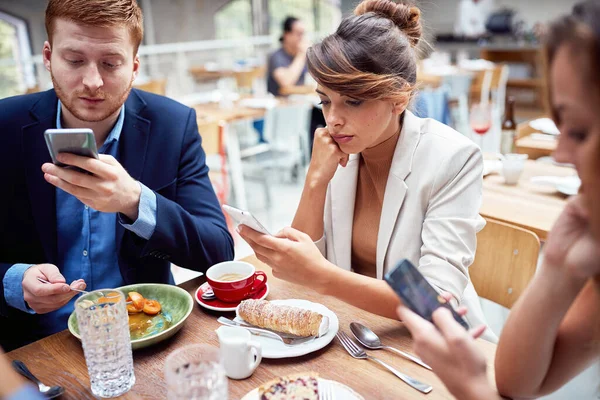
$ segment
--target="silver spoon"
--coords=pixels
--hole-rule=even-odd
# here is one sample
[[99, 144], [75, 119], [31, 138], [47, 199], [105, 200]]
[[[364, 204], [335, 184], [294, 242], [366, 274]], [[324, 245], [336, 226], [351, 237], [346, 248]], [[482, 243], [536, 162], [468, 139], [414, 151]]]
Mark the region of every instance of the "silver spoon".
[[389, 346], [382, 345], [380, 338], [371, 330], [367, 327], [357, 322], [353, 322], [349, 325], [351, 330], [356, 339], [365, 347], [372, 350], [383, 349], [388, 349], [415, 363], [420, 365], [425, 368], [431, 370], [431, 367], [426, 364], [419, 358], [403, 351]]
[[[77, 289], [70, 287], [71, 292], [72, 291], [75, 291], [86, 294], [89, 293], [88, 291]], [[41, 282], [41, 283], [48, 284], [52, 284], [52, 283], [48, 281], [43, 279], [44, 278], [37, 277], [37, 280]]]
[[212, 300], [216, 299], [216, 297], [212, 289], [213, 288], [210, 288], [204, 292], [203, 293], [200, 297], [204, 300]]
[[54, 386], [50, 387], [44, 384], [31, 373], [24, 363], [18, 360], [14, 360], [12, 363], [13, 368], [19, 373], [30, 380], [38, 385], [39, 392], [43, 394], [46, 398], [51, 399], [62, 395], [65, 391], [63, 387], [59, 386]]
[[[79, 292], [83, 294], [85, 294], [89, 293], [88, 291], [77, 289], [70, 287], [70, 290]], [[52, 284], [52, 283], [48, 281], [43, 279], [44, 278], [37, 277], [37, 280], [45, 284]], [[126, 304], [131, 304], [134, 302], [130, 301], [126, 301]], [[103, 293], [99, 293], [103, 296], [105, 295]]]

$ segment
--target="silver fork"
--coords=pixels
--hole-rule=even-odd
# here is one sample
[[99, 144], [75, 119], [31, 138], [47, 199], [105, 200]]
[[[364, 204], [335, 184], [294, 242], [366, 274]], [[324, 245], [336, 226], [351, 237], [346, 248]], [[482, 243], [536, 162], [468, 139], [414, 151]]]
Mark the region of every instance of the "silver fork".
[[319, 379], [318, 383], [319, 399], [320, 400], [335, 400], [335, 397], [333, 391], [333, 386], [330, 382], [325, 380]]
[[277, 333], [268, 330], [255, 327], [252, 327], [224, 317], [219, 317], [217, 321], [224, 325], [231, 326], [235, 326], [243, 328], [257, 335], [272, 338], [278, 340], [282, 342], [288, 346], [293, 346], [298, 345], [309, 342], [315, 340], [315, 336], [293, 338], [285, 337]]
[[410, 386], [419, 391], [426, 394], [432, 391], [432, 386], [423, 383], [413, 378], [398, 371], [384, 362], [376, 358], [369, 355], [354, 342], [346, 333], [340, 331], [335, 335], [345, 349], [353, 358], [360, 359], [366, 359], [374, 361], [380, 364]]

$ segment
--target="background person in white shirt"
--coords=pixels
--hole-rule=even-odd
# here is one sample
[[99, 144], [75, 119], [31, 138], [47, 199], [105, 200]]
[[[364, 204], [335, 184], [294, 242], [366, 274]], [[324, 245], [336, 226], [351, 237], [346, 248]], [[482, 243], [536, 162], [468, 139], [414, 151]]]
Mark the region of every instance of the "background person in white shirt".
[[485, 25], [492, 6], [492, 0], [461, 0], [457, 8], [457, 14], [454, 31], [455, 35], [470, 37], [480, 37], [486, 33], [486, 29]]

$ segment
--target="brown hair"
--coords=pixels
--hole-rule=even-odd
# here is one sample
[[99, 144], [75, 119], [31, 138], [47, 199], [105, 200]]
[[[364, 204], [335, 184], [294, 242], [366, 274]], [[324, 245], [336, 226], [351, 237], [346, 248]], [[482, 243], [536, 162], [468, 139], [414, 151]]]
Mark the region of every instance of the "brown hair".
[[391, 100], [395, 102], [409, 102], [415, 89], [417, 73], [415, 48], [419, 42], [421, 35], [420, 10], [416, 7], [396, 3], [390, 0], [365, 0], [356, 7], [354, 15], [343, 19], [335, 33], [326, 37], [322, 42], [311, 47], [307, 53], [307, 62], [308, 70], [318, 83], [336, 92], [361, 100]]
[[544, 57], [546, 64], [546, 72], [548, 92], [547, 100], [549, 103], [551, 96], [550, 67], [559, 48], [567, 43], [576, 52], [572, 53], [578, 57], [587, 57], [584, 62], [579, 62], [578, 66], [583, 74], [591, 81], [600, 87], [600, 82], [596, 72], [600, 64], [600, 2], [591, 0], [579, 3], [574, 6], [572, 14], [559, 18], [551, 24], [545, 37]]
[[[600, 90], [600, 79], [597, 75], [597, 71], [600, 66], [600, 1], [588, 0], [574, 6], [572, 14], [558, 19], [551, 25], [545, 38], [545, 55], [549, 95], [552, 90], [549, 77], [549, 70], [559, 49], [564, 45], [569, 45], [575, 63], [587, 82], [591, 82], [591, 89], [597, 94]], [[596, 148], [596, 153], [595, 164], [586, 167], [594, 173], [600, 173], [600, 148]], [[595, 335], [596, 339], [595, 346], [600, 347], [600, 325], [599, 323]], [[600, 275], [594, 278], [594, 285], [600, 294]], [[585, 187], [588, 195], [593, 191], [598, 191], [598, 187]], [[590, 212], [591, 219], [599, 213]], [[596, 225], [600, 224], [600, 221], [591, 221]], [[550, 94], [546, 100], [550, 101]], [[557, 116], [553, 115], [555, 121]]]
[[143, 37], [143, 17], [142, 12], [138, 5], [136, 0], [49, 0], [46, 10], [45, 20], [45, 24], [49, 42], [52, 43], [52, 36], [55, 20], [59, 18], [81, 24], [100, 27], [112, 27], [116, 25], [123, 24], [128, 27], [134, 44], [134, 55], [137, 54], [138, 49]]

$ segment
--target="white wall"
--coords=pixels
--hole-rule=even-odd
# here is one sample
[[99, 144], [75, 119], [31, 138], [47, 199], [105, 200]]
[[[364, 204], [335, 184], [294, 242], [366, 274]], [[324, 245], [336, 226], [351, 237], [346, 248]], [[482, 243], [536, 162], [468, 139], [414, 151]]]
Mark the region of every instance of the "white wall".
[[156, 44], [190, 41], [214, 39], [215, 35], [214, 18], [214, 14], [224, 5], [230, 0], [152, 0], [151, 3], [155, 34]]
[[[157, 44], [183, 41], [204, 40], [214, 39], [214, 13], [230, 0], [151, 0], [154, 28]], [[47, 37], [44, 24], [46, 0], [0, 0], [0, 10], [7, 13], [26, 20], [31, 38], [32, 54], [41, 54], [43, 44]]]
[[[559, 16], [570, 12], [574, 4], [578, 3], [581, 0], [486, 0], [493, 2], [494, 9], [509, 8], [516, 10], [520, 19], [523, 19], [528, 27], [532, 26], [537, 22], [548, 22]], [[417, 4], [422, 10], [424, 23], [429, 30], [441, 33], [452, 33], [456, 16], [456, 10], [459, 0], [417, 0]]]

